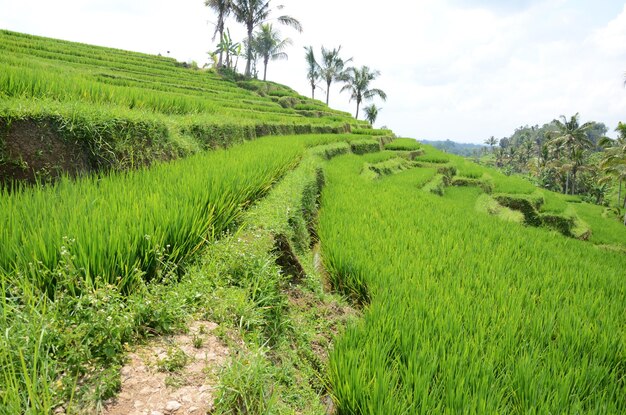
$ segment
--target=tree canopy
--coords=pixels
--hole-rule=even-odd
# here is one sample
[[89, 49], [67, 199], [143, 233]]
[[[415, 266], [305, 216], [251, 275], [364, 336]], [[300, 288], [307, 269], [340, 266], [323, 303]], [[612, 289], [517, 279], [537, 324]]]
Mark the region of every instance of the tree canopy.
[[374, 88], [370, 88], [370, 83], [380, 75], [380, 72], [376, 70], [372, 70], [367, 66], [363, 66], [359, 68], [351, 67], [341, 76], [341, 79], [345, 84], [341, 90], [351, 92], [350, 101], [355, 100], [357, 105], [355, 117], [358, 119], [360, 104], [365, 101], [369, 101], [378, 95], [384, 102], [387, 97], [385, 92], [380, 89]]

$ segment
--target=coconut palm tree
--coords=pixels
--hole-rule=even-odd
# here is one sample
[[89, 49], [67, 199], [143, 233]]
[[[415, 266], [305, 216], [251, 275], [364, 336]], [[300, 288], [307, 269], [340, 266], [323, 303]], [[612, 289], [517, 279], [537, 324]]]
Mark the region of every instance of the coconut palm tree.
[[[600, 167], [605, 175], [605, 179], [602, 181], [607, 181], [613, 178], [617, 179], [619, 182], [618, 199], [618, 205], [621, 205], [622, 182], [626, 179], [626, 137], [620, 136], [619, 138], [614, 140], [604, 136], [599, 142], [599, 145], [605, 148], [604, 154], [600, 163]], [[623, 205], [626, 210], [626, 199]], [[626, 224], [626, 213], [625, 215], [625, 226]]]
[[341, 79], [345, 84], [340, 92], [347, 91], [351, 93], [350, 101], [355, 100], [357, 104], [355, 119], [358, 119], [359, 109], [361, 102], [368, 101], [372, 99], [376, 96], [380, 97], [385, 102], [387, 97], [385, 92], [379, 89], [374, 88], [370, 89], [370, 82], [377, 78], [380, 74], [380, 72], [376, 70], [371, 70], [368, 66], [363, 66], [360, 68], [351, 67], [344, 73]]
[[312, 99], [316, 98], [315, 97], [315, 90], [318, 82], [320, 78], [320, 69], [319, 65], [316, 60], [314, 52], [312, 46], [305, 47], [306, 52], [305, 57], [307, 64], [308, 71], [307, 72], [307, 78], [310, 82], [312, 94]]
[[486, 139], [484, 143], [490, 146], [491, 150], [492, 154], [494, 146], [498, 143], [498, 140], [493, 136], [489, 137], [491, 138]]
[[[272, 10], [270, 6], [270, 0], [232, 0], [231, 9], [234, 16], [237, 21], [245, 25], [247, 33], [247, 41], [250, 46], [253, 41], [253, 30], [257, 27], [268, 20]], [[275, 19], [280, 23], [292, 27], [302, 33], [302, 27], [299, 21], [291, 16], [283, 15]], [[245, 73], [246, 77], [251, 75], [252, 53], [252, 49], [248, 48], [247, 60]], [[280, 11], [284, 6], [280, 5], [275, 8]]]
[[371, 105], [364, 107], [364, 110], [366, 118], [370, 123], [372, 125], [374, 124], [381, 109], [383, 108], [378, 108], [375, 104], [371, 104]]
[[292, 44], [292, 40], [288, 38], [284, 39], [280, 39], [280, 33], [274, 30], [271, 24], [262, 24], [260, 27], [260, 31], [256, 33], [253, 42], [253, 47], [259, 57], [263, 58], [264, 70], [263, 80], [266, 81], [267, 67], [269, 60], [287, 59], [288, 55], [284, 51], [286, 47]]
[[[205, 0], [205, 5], [213, 10], [217, 15], [217, 20], [212, 40], [214, 41], [217, 35], [219, 34], [219, 39], [222, 40], [225, 28], [225, 21], [226, 17], [230, 14], [231, 10], [231, 0]], [[221, 67], [223, 63], [223, 52], [220, 52], [217, 66]]]
[[[560, 120], [554, 120], [555, 131], [550, 134], [550, 145], [553, 147], [562, 148], [566, 151], [566, 156], [571, 162], [579, 158], [577, 152], [580, 150], [585, 150], [593, 147], [593, 143], [588, 138], [587, 133], [594, 125], [588, 122], [582, 125], [579, 124], [579, 114], [577, 113], [568, 120], [563, 114]], [[575, 194], [575, 186], [577, 169], [575, 167], [571, 169], [572, 181], [572, 194]], [[569, 190], [570, 178], [570, 172], [568, 171], [566, 182], [566, 194]], [[572, 166], [576, 166], [575, 162]]]
[[339, 55], [342, 46], [328, 50], [322, 46], [321, 51], [322, 59], [319, 65], [320, 76], [326, 83], [326, 104], [329, 105], [329, 95], [332, 82], [341, 81], [344, 71], [345, 64], [351, 61], [352, 59], [343, 60]]

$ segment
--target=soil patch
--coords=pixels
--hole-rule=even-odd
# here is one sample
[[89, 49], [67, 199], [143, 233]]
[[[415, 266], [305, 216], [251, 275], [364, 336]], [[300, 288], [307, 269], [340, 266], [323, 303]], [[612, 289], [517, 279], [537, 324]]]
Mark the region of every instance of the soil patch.
[[33, 183], [37, 179], [47, 181], [56, 178], [65, 173], [73, 177], [91, 171], [90, 165], [85, 148], [79, 143], [72, 143], [61, 138], [53, 126], [48, 121], [26, 120], [14, 120], [8, 125], [3, 121], [0, 127], [2, 134], [0, 142], [0, 184], [6, 184], [15, 180]]
[[[195, 322], [190, 326], [189, 333], [163, 338], [156, 339], [148, 344], [139, 348], [129, 355], [129, 362], [121, 369], [122, 389], [116, 398], [106, 403], [104, 415], [127, 415], [206, 414], [212, 407], [215, 396], [216, 372], [225, 362], [230, 352], [218, 338], [211, 334], [218, 324], [207, 322]], [[168, 372], [164, 367], [172, 368], [176, 355], [181, 356], [181, 351], [185, 357], [183, 367]]]

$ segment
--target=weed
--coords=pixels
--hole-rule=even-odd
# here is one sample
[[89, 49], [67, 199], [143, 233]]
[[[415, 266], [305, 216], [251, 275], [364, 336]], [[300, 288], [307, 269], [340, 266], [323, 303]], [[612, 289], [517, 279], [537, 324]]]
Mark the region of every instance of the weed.
[[199, 334], [194, 334], [192, 339], [192, 343], [194, 348], [199, 349], [203, 346], [204, 342], [204, 341], [203, 337]]
[[166, 352], [166, 356], [157, 360], [156, 364], [158, 371], [171, 373], [180, 371], [186, 366], [189, 361], [189, 356], [187, 356], [183, 350], [175, 346], [173, 346], [168, 348]]

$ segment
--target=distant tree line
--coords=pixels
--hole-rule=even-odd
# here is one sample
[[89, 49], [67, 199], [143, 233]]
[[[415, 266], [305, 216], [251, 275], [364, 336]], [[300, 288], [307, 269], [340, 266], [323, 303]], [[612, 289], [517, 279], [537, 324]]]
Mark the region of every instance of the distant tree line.
[[597, 204], [608, 204], [607, 196], [613, 186], [617, 186], [617, 197], [619, 206], [626, 209], [626, 198], [622, 199], [623, 194], [622, 189], [623, 183], [626, 178], [626, 125], [620, 123], [617, 129], [619, 136], [616, 140], [606, 137], [608, 129], [603, 123], [593, 122], [580, 123], [579, 114], [568, 117], [562, 116], [542, 126], [524, 126], [517, 129], [511, 136], [498, 139], [491, 137], [485, 140], [490, 149], [491, 156], [488, 160], [507, 174], [516, 173], [527, 175], [539, 186], [566, 194], [580, 195]]
[[486, 147], [480, 144], [462, 143], [455, 142], [448, 139], [446, 140], [420, 140], [422, 143], [430, 145], [445, 152], [465, 157], [474, 157], [475, 159], [479, 159], [480, 155], [486, 151]]

